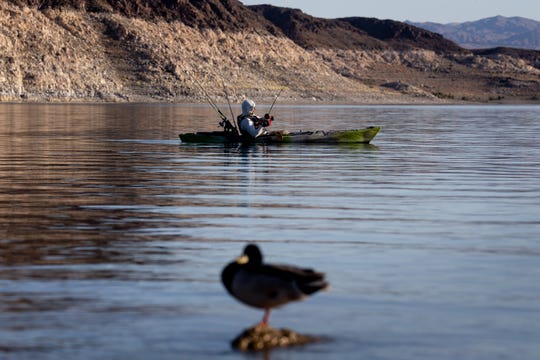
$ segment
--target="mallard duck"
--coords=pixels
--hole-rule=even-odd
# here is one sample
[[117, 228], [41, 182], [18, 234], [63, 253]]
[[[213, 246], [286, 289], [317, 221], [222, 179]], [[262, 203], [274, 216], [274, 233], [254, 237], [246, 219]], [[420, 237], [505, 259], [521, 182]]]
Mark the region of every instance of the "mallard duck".
[[264, 264], [262, 255], [258, 246], [254, 244], [248, 244], [245, 248], [243, 254], [224, 268], [221, 275], [222, 283], [230, 294], [244, 304], [266, 310], [260, 325], [267, 325], [271, 309], [293, 301], [298, 301], [320, 290], [326, 289], [329, 285], [324, 278], [325, 274], [309, 269], [288, 265]]

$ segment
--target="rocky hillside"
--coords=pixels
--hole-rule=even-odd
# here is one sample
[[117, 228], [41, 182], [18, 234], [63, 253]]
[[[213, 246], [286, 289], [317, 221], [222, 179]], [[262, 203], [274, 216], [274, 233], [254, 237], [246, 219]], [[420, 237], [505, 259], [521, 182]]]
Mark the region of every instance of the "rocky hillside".
[[439, 33], [464, 47], [470, 48], [512, 47], [519, 48], [540, 50], [540, 22], [534, 20], [521, 17], [509, 17], [497, 16], [476, 21], [461, 23], [442, 24], [430, 22], [424, 23], [410, 23], [416, 26]]
[[426, 103], [450, 101], [540, 101], [540, 53], [503, 49], [479, 52], [466, 50], [436, 34], [403, 23], [362, 18], [328, 20], [315, 18], [296, 10], [264, 6], [247, 7], [237, 0], [128, 0], [124, 1], [94, 0], [5, 0], [0, 2], [0, 101], [201, 101], [204, 97], [198, 82], [218, 101], [224, 101], [224, 87], [236, 102], [246, 95], [263, 101], [270, 99], [283, 88], [282, 100], [301, 102], [310, 101], [373, 103]]

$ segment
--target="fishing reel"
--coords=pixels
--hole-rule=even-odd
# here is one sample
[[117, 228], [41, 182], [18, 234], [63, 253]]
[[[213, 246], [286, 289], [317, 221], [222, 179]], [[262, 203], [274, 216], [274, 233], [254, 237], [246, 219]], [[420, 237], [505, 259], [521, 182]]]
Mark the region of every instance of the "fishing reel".
[[274, 117], [267, 113], [268, 114], [265, 114], [263, 119], [261, 119], [261, 125], [264, 127], [272, 126], [271, 125], [274, 119]]
[[224, 118], [219, 124], [224, 130], [224, 132], [232, 132], [236, 133], [236, 129], [228, 119]]

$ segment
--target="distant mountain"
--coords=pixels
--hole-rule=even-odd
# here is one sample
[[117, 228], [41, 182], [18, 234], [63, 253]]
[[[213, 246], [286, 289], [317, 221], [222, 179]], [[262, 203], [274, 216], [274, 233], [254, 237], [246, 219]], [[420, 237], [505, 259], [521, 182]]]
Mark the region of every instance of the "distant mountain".
[[509, 17], [497, 16], [471, 22], [442, 24], [430, 22], [419, 23], [409, 22], [408, 23], [440, 34], [464, 47], [469, 48], [511, 47], [540, 50], [540, 22], [522, 17]]
[[407, 49], [418, 48], [435, 51], [439, 53], [452, 52], [464, 52], [461, 48], [453, 42], [444, 38], [439, 34], [401, 22], [390, 20], [380, 20], [375, 18], [353, 17], [334, 19], [317, 18], [304, 13], [298, 9], [285, 8], [268, 5], [256, 5], [248, 7], [263, 16], [277, 27], [287, 36], [304, 48], [313, 49], [321, 47], [339, 49]]

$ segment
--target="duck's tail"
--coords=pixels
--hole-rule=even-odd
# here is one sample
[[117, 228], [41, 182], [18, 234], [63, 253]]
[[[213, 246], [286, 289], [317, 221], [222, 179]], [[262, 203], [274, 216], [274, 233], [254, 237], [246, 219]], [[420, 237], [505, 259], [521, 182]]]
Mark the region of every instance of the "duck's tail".
[[310, 295], [314, 293], [319, 291], [328, 289], [330, 284], [322, 279], [321, 280], [313, 282], [297, 284], [302, 292], [306, 295]]

